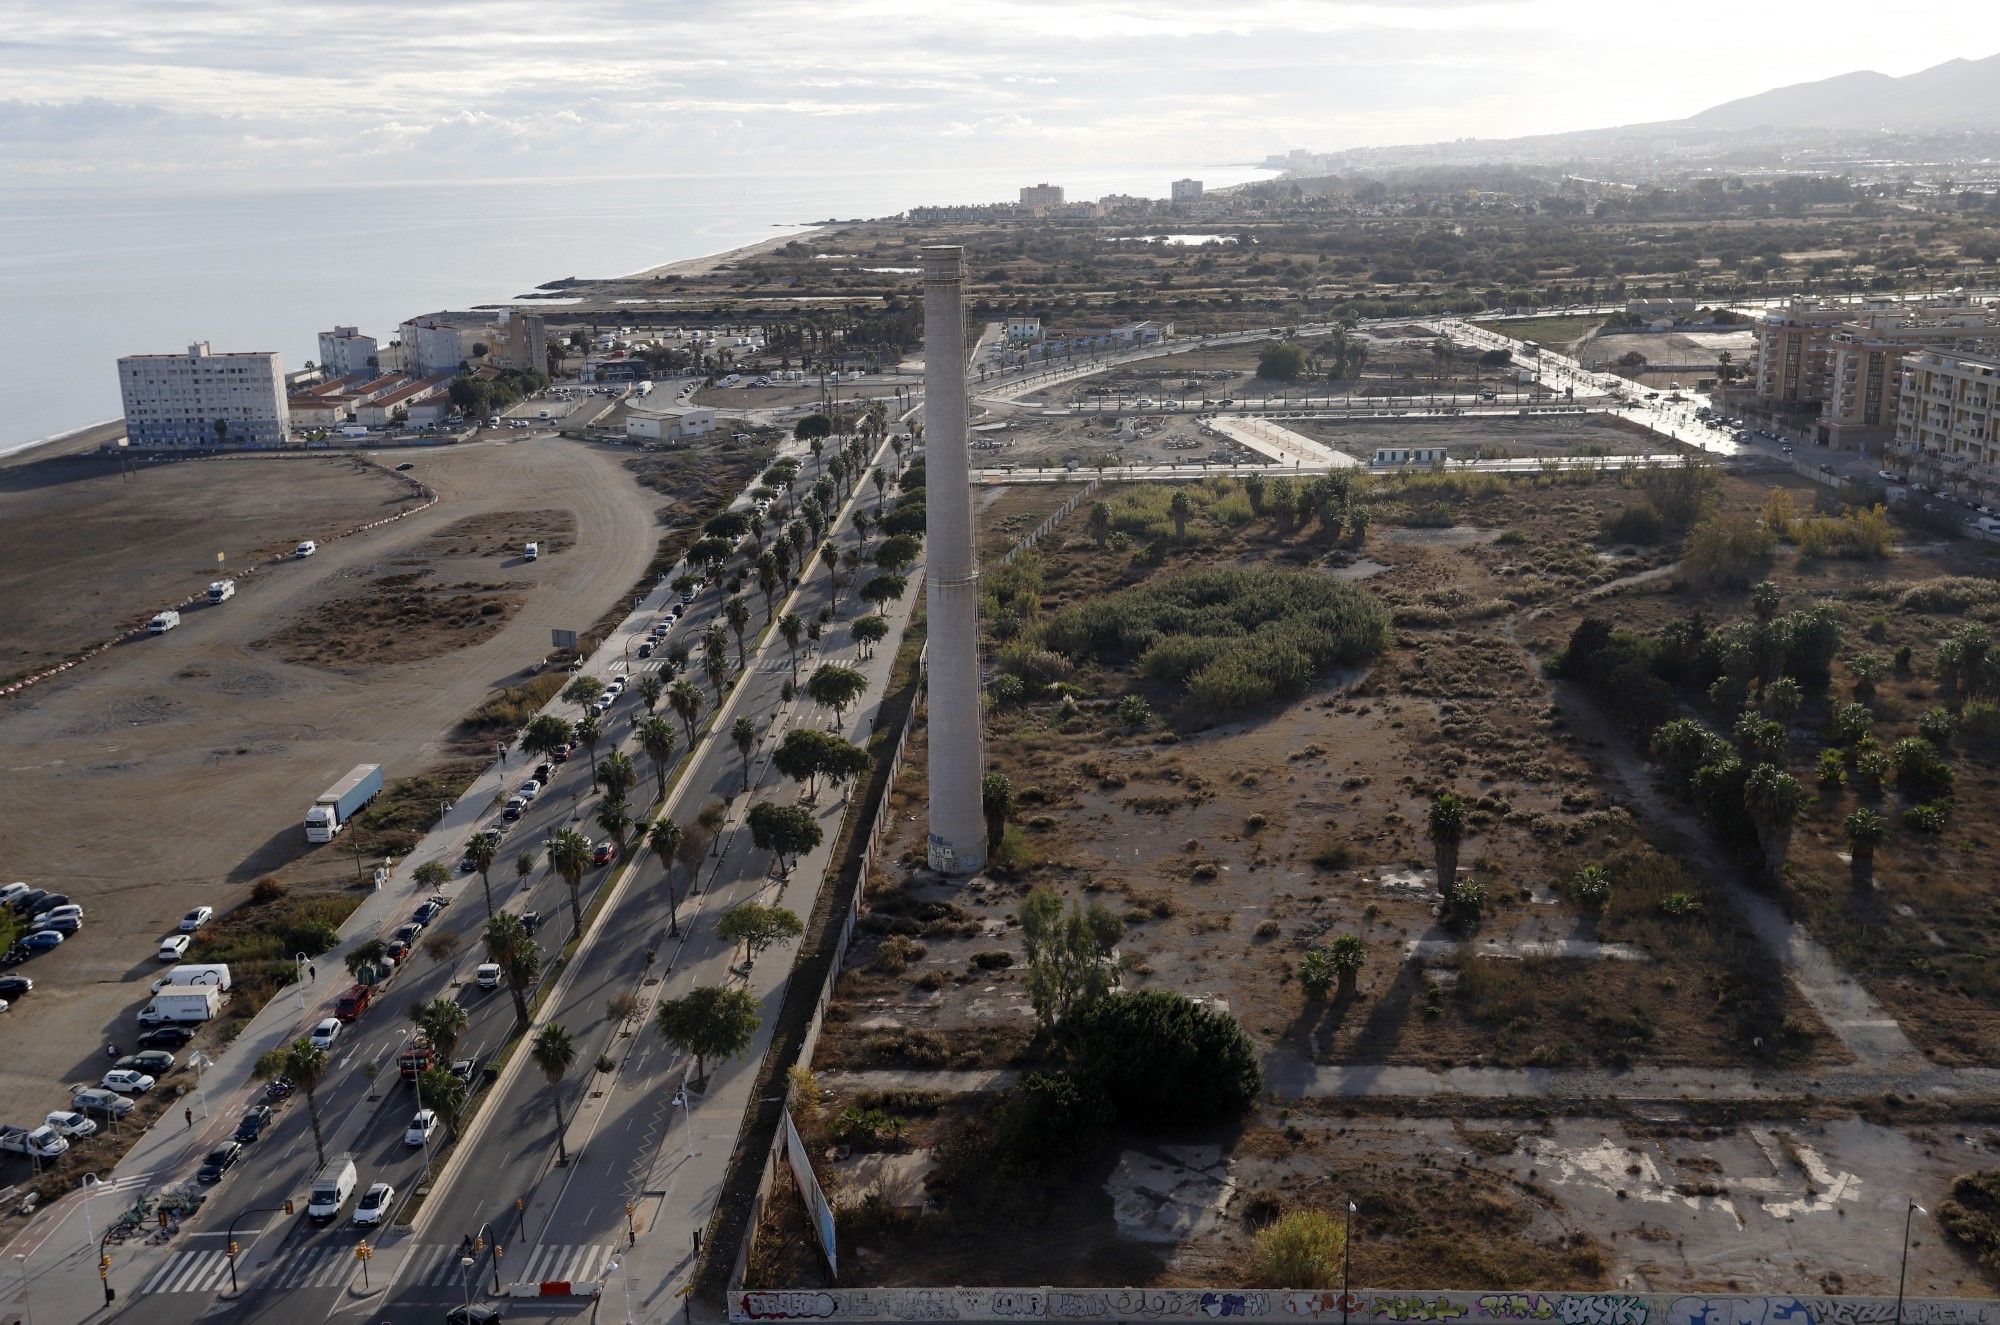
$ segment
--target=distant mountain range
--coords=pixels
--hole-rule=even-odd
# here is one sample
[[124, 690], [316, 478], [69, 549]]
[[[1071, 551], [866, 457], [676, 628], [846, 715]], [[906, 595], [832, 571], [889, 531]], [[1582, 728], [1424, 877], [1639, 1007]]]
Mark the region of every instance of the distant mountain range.
[[1965, 129], [2000, 130], [2000, 53], [1980, 60], [1957, 59], [1899, 78], [1872, 71], [1853, 72], [1817, 81], [1779, 88], [1720, 104], [1689, 117], [1680, 123], [1701, 128], [1728, 131], [1766, 127], [1805, 129], [1923, 131]]

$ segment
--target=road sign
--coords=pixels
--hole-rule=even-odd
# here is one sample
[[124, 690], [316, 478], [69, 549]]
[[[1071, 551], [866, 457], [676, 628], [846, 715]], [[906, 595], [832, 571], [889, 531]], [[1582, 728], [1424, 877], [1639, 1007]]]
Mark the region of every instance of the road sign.
[[574, 650], [577, 642], [577, 632], [573, 630], [558, 629], [552, 629], [552, 647], [559, 649], [565, 649]]

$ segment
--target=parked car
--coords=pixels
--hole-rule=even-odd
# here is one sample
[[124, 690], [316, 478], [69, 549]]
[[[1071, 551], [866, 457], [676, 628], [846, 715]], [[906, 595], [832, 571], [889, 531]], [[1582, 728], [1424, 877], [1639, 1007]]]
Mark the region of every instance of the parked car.
[[555, 747], [551, 752], [550, 757], [553, 763], [560, 764], [567, 762], [574, 750], [574, 743], [566, 742]]
[[210, 1152], [196, 1173], [196, 1181], [208, 1184], [219, 1182], [223, 1176], [242, 1156], [243, 1147], [239, 1142], [231, 1140]]
[[30, 952], [45, 951], [61, 944], [64, 938], [63, 932], [55, 929], [39, 929], [23, 937], [19, 942], [22, 947]]
[[353, 1217], [353, 1223], [358, 1226], [375, 1226], [381, 1223], [394, 1200], [395, 1190], [391, 1184], [378, 1181], [370, 1186], [357, 1204]]
[[391, 964], [399, 964], [407, 958], [411, 950], [411, 945], [407, 940], [399, 939], [394, 939], [385, 946], [384, 955]]
[[54, 1111], [46, 1116], [44, 1122], [66, 1138], [78, 1139], [92, 1135], [98, 1130], [98, 1123], [80, 1112], [68, 1111]]
[[176, 1054], [164, 1049], [150, 1049], [122, 1057], [114, 1064], [115, 1068], [135, 1071], [158, 1078], [172, 1071], [177, 1063]]
[[344, 1022], [352, 1022], [365, 1012], [372, 1000], [372, 987], [358, 983], [352, 985], [341, 995], [336, 1004], [334, 1014], [336, 1018]]
[[33, 990], [34, 984], [33, 980], [24, 976], [0, 976], [0, 997], [15, 1001]]
[[82, 917], [73, 914], [63, 913], [40, 916], [34, 922], [37, 931], [53, 930], [66, 935], [73, 935], [82, 928]]
[[187, 1025], [168, 1025], [144, 1032], [137, 1038], [137, 1046], [142, 1049], [170, 1049], [180, 1047], [194, 1038], [195, 1030]]
[[235, 1142], [248, 1143], [257, 1141], [275, 1118], [275, 1111], [267, 1105], [254, 1105], [248, 1110], [240, 1121], [233, 1135]]
[[192, 943], [192, 935], [176, 933], [162, 939], [157, 952], [158, 959], [164, 962], [178, 962], [184, 957]]
[[71, 1104], [72, 1109], [94, 1118], [113, 1119], [121, 1118], [133, 1111], [135, 1105], [133, 1101], [116, 1092], [101, 1088], [87, 1088], [73, 1093]]
[[152, 1076], [132, 1069], [114, 1069], [105, 1074], [101, 1082], [102, 1088], [122, 1094], [142, 1094], [151, 1090], [156, 1083]]
[[554, 766], [550, 761], [544, 760], [536, 765], [531, 775], [531, 780], [544, 787], [553, 776]]
[[331, 1049], [340, 1036], [343, 1024], [338, 1018], [328, 1017], [318, 1023], [308, 1037], [312, 1047], [324, 1051]]
[[449, 1074], [464, 1083], [468, 1088], [468, 1093], [476, 1089], [481, 1082], [477, 1059], [468, 1058], [451, 1063], [448, 1069]]
[[423, 925], [413, 919], [398, 927], [392, 936], [392, 942], [400, 943], [406, 946], [413, 943], [421, 936]]
[[416, 1112], [406, 1132], [405, 1141], [407, 1146], [424, 1146], [437, 1127], [438, 1119], [435, 1111], [425, 1108]]
[[519, 787], [516, 794], [526, 801], [533, 801], [543, 788], [544, 784], [539, 778], [531, 778]]
[[419, 906], [413, 915], [412, 922], [427, 928], [444, 911], [443, 906], [433, 901], [426, 901]]
[[180, 921], [179, 928], [182, 933], [192, 934], [207, 924], [214, 916], [214, 907], [203, 905], [190, 910]]
[[[68, 895], [58, 893], [43, 893], [25, 910], [30, 917], [46, 914], [71, 904]], [[76, 913], [81, 914], [80, 906]]]
[[41, 911], [41, 917], [44, 921], [61, 918], [69, 917], [81, 920], [85, 914], [82, 906], [72, 903], [65, 903]]
[[646, 641], [639, 644], [636, 651], [637, 657], [641, 659], [647, 659], [651, 657], [653, 652], [654, 646], [651, 641]]

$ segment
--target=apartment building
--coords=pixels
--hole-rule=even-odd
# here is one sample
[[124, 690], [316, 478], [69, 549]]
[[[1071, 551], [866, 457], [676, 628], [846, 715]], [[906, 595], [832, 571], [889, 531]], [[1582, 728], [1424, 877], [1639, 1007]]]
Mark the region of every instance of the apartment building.
[[1203, 181], [1185, 177], [1172, 182], [1170, 200], [1174, 203], [1199, 202], [1203, 197]]
[[1025, 186], [1019, 189], [1019, 206], [1028, 209], [1039, 210], [1063, 205], [1065, 196], [1063, 187], [1042, 183], [1032, 186]]
[[327, 378], [364, 375], [373, 375], [379, 368], [378, 346], [375, 337], [363, 335], [354, 326], [337, 326], [331, 330], [318, 333], [319, 366]]
[[1915, 478], [1935, 488], [1986, 505], [2000, 505], [2000, 428], [1996, 428], [1996, 413], [2000, 413], [2000, 356], [1928, 349], [1909, 357], [1904, 364], [1892, 456]]
[[399, 335], [403, 350], [405, 371], [422, 376], [456, 372], [461, 363], [473, 357], [473, 344], [478, 340], [478, 336], [466, 337], [459, 319], [448, 313], [437, 313], [411, 319], [399, 325]]
[[1821, 302], [1800, 297], [1764, 316], [1757, 325], [1758, 359], [1751, 381], [1757, 405], [1798, 415], [1819, 411], [1819, 439], [1839, 449], [1880, 449], [1892, 441], [1897, 423], [1903, 356], [1929, 348], [1981, 351], [2000, 347], [2000, 306], [1956, 295], [1918, 301]]
[[273, 352], [213, 353], [207, 342], [195, 342], [185, 354], [123, 356], [117, 360], [128, 442], [134, 448], [186, 448], [232, 446], [283, 446], [289, 437], [290, 421], [281, 357]]

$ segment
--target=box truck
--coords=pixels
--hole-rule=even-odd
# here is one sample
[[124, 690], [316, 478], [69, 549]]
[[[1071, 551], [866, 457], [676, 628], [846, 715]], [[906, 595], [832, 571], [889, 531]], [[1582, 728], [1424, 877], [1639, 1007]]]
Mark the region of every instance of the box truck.
[[189, 986], [170, 986], [158, 993], [137, 1015], [142, 1027], [173, 1023], [198, 1023], [211, 1019], [219, 1013], [225, 996], [215, 984]]
[[225, 963], [207, 964], [185, 964], [174, 966], [151, 983], [151, 992], [156, 994], [173, 986], [191, 986], [212, 985], [224, 992], [228, 992], [231, 987], [230, 967]]
[[523, 557], [525, 561], [533, 562], [539, 559], [539, 546], [537, 542], [527, 542], [524, 547]]
[[179, 626], [181, 620], [179, 612], [175, 610], [165, 610], [152, 617], [148, 624], [149, 634], [160, 635]]
[[223, 579], [211, 583], [207, 590], [207, 601], [212, 604], [219, 604], [234, 596], [236, 589], [236, 585], [234, 579]]
[[359, 765], [319, 797], [308, 811], [304, 819], [305, 836], [309, 843], [329, 843], [382, 789], [381, 769], [378, 764]]

